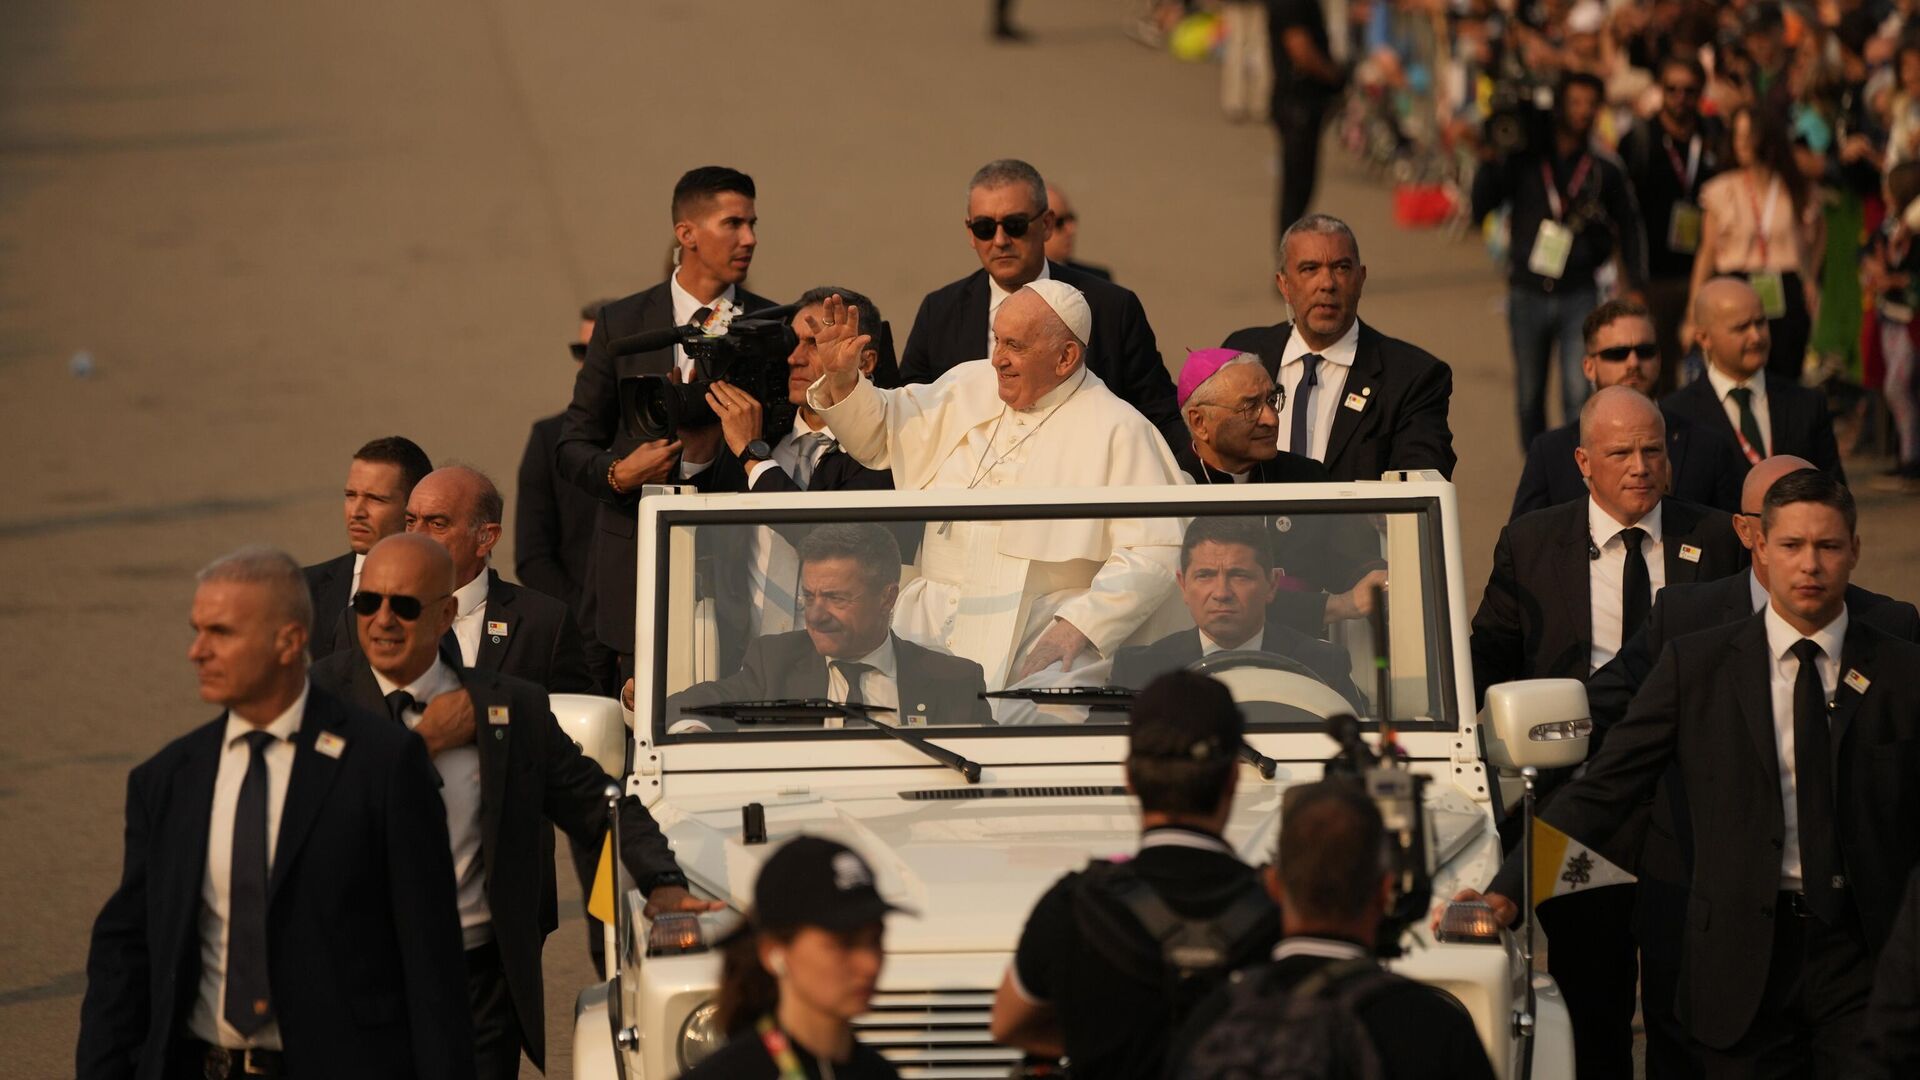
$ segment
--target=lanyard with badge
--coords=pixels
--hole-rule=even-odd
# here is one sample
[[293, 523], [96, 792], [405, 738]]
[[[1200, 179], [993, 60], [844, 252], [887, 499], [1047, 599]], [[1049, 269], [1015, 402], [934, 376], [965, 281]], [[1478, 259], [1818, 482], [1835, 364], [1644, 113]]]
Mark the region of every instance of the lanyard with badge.
[[1769, 266], [1770, 230], [1778, 202], [1781, 186], [1778, 176], [1771, 178], [1764, 207], [1753, 184], [1751, 173], [1746, 173], [1743, 179], [1756, 222], [1750, 249], [1757, 252], [1759, 266], [1749, 274], [1749, 283], [1761, 300], [1765, 316], [1770, 320], [1782, 318], [1786, 313], [1786, 304], [1783, 275]]
[[1592, 154], [1584, 154], [1573, 170], [1564, 200], [1554, 180], [1550, 163], [1541, 161], [1541, 172], [1550, 214], [1540, 222], [1528, 261], [1528, 270], [1541, 277], [1557, 281], [1564, 275], [1571, 252], [1574, 234], [1565, 221], [1567, 214], [1567, 202], [1578, 195], [1592, 166]]
[[1692, 195], [1702, 153], [1703, 141], [1697, 133], [1689, 141], [1688, 154], [1684, 162], [1670, 138], [1663, 135], [1663, 146], [1676, 177], [1681, 185], [1681, 196], [1673, 202], [1666, 239], [1669, 250], [1683, 254], [1692, 254], [1698, 251], [1702, 234], [1703, 216]]
[[[764, 1016], [756, 1023], [756, 1032], [779, 1073], [779, 1080], [809, 1080], [785, 1033], [779, 1030], [771, 1016]], [[830, 1061], [824, 1057], [819, 1060], [823, 1080], [835, 1080], [835, 1075]]]

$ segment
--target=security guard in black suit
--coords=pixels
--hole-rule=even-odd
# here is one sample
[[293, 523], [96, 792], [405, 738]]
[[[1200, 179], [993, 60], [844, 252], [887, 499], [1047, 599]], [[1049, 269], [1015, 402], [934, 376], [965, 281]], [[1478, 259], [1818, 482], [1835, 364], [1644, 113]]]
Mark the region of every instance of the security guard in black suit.
[[402, 436], [391, 436], [372, 440], [359, 449], [350, 463], [344, 493], [344, 511], [350, 551], [338, 557], [304, 568], [313, 602], [314, 619], [309, 644], [310, 659], [317, 660], [351, 643], [353, 634], [346, 620], [347, 606], [367, 550], [381, 539], [403, 529], [405, 507], [413, 487], [434, 468], [420, 447]]

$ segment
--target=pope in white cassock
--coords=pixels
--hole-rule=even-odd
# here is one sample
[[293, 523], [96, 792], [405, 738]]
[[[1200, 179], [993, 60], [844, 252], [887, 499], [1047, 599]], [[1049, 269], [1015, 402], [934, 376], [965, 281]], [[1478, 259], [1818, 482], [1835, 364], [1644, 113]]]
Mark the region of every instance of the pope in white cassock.
[[[859, 311], [833, 296], [813, 328], [823, 372], [807, 397], [851, 456], [869, 468], [892, 470], [897, 489], [1089, 488], [1178, 484], [1181, 476], [1164, 439], [1142, 415], [1111, 392], [1083, 363], [1092, 318], [1081, 292], [1055, 280], [1032, 281], [1004, 302], [995, 315], [993, 356], [953, 367], [935, 383], [880, 390], [859, 374], [858, 359], [869, 338], [859, 333]], [[894, 626], [903, 637], [980, 662], [990, 688], [1001, 688], [1058, 663], [1064, 672], [1111, 655], [1173, 592], [1181, 539], [1176, 518], [1092, 519], [930, 523], [919, 553], [920, 576], [900, 591]]]

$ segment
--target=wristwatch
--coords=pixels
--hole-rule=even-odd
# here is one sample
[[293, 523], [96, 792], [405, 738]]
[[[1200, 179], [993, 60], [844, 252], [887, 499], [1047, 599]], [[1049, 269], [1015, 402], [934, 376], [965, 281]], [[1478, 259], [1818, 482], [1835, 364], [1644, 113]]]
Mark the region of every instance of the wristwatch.
[[742, 462], [750, 465], [755, 463], [773, 460], [773, 451], [767, 442], [762, 439], [755, 439], [746, 445], [740, 457]]

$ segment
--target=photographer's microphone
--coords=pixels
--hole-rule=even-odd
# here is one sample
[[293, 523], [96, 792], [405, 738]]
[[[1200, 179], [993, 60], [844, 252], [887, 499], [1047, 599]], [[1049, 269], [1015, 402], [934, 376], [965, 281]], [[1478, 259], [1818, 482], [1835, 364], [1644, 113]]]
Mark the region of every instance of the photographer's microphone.
[[609, 344], [610, 351], [617, 356], [624, 356], [670, 348], [679, 343], [689, 328], [676, 327], [661, 330], [647, 331], [613, 340]]

